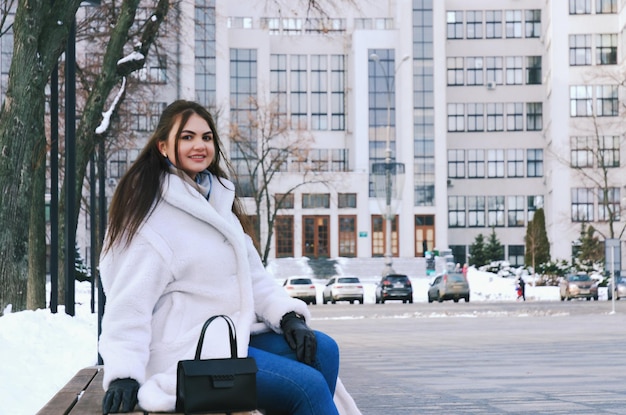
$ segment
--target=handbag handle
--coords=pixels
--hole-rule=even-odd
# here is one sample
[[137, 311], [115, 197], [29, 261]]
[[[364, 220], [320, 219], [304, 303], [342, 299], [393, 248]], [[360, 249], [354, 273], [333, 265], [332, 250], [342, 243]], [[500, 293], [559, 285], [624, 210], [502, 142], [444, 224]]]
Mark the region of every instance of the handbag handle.
[[228, 323], [231, 358], [237, 358], [236, 332], [234, 324], [231, 318], [226, 315], [215, 315], [208, 319], [204, 324], [202, 328], [195, 355], [195, 360], [200, 360], [201, 351], [204, 339], [205, 333], [208, 327], [215, 319], [220, 318], [224, 319]]

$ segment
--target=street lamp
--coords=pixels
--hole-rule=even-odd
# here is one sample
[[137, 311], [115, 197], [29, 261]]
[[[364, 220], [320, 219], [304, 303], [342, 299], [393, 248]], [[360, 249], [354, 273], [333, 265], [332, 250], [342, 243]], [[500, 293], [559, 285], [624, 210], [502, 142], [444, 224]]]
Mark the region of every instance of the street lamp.
[[392, 154], [390, 137], [391, 117], [391, 94], [396, 73], [400, 67], [410, 56], [405, 56], [395, 69], [393, 75], [393, 81], [390, 77], [376, 52], [369, 55], [369, 59], [379, 64], [385, 79], [387, 102], [386, 140], [385, 159], [384, 163], [372, 163], [372, 175], [374, 195], [379, 204], [381, 214], [385, 220], [385, 267], [382, 274], [387, 275], [395, 273], [392, 266], [391, 236], [392, 230], [392, 222], [401, 199], [404, 181], [405, 164], [392, 161]]

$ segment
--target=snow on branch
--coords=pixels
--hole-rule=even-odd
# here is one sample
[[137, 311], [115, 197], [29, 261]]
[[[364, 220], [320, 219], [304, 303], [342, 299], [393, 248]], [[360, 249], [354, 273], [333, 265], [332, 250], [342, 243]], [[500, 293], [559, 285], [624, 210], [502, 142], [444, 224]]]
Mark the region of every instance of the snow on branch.
[[96, 128], [95, 133], [99, 135], [104, 133], [108, 129], [110, 122], [111, 117], [117, 106], [122, 96], [125, 91], [126, 83], [126, 77], [122, 77], [122, 84], [110, 107], [106, 112], [102, 113], [103, 119], [99, 126]]

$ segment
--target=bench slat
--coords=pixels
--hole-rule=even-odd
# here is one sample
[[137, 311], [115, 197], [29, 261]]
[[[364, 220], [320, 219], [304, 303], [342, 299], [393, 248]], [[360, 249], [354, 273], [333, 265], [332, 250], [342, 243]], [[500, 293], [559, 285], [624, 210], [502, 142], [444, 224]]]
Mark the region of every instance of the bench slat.
[[98, 373], [99, 369], [96, 367], [88, 367], [78, 371], [76, 375], [36, 414], [39, 415], [67, 415], [78, 399], [78, 397], [91, 383], [94, 378]]

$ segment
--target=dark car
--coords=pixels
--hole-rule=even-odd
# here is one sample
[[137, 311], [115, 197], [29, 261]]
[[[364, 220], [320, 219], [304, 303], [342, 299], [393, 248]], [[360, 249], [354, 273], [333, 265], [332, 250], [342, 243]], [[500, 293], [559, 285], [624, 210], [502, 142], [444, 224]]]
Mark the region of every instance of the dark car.
[[588, 274], [570, 274], [561, 280], [559, 285], [560, 297], [561, 301], [570, 300], [573, 298], [585, 298], [589, 301], [592, 298], [598, 301], [598, 286], [597, 281], [593, 280]]
[[445, 273], [437, 275], [428, 289], [428, 302], [431, 303], [436, 300], [439, 302], [443, 302], [445, 300], [452, 300], [457, 303], [462, 298], [468, 303], [470, 299], [470, 290], [468, 282], [462, 273], [453, 273]]
[[616, 288], [612, 290], [612, 282], [610, 278], [607, 289], [608, 300], [612, 300], [613, 296], [613, 292], [615, 295], [615, 299], [618, 300], [621, 298], [626, 298], [626, 277], [622, 276], [615, 277]]
[[388, 300], [402, 300], [403, 303], [413, 303], [413, 291], [411, 281], [406, 275], [400, 274], [388, 274], [390, 275], [383, 276], [377, 286], [375, 291], [376, 303], [384, 303]]

